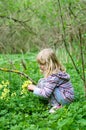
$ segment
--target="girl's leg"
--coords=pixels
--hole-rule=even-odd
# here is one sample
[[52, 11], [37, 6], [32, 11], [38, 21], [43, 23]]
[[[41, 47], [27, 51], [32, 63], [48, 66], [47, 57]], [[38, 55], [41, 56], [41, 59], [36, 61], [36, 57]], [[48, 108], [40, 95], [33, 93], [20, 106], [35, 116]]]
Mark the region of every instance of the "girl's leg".
[[55, 88], [54, 95], [58, 103], [59, 102], [62, 106], [65, 105], [69, 104], [69, 102], [63, 98], [62, 94], [61, 93], [58, 88]]

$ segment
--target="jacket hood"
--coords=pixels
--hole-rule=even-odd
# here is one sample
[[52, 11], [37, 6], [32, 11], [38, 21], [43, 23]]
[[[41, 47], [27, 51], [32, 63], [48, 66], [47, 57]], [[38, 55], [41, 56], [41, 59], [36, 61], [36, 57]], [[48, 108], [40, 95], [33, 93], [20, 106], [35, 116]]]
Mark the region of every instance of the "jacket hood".
[[60, 71], [57, 75], [58, 77], [62, 79], [69, 80], [70, 79], [70, 75], [68, 73], [64, 72], [62, 72]]

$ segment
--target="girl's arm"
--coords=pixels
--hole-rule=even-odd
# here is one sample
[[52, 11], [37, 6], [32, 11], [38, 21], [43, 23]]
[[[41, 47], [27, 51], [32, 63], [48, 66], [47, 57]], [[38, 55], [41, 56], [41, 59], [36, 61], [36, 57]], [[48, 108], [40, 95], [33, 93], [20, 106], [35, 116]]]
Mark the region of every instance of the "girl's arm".
[[[39, 83], [40, 88], [38, 88], [38, 87], [34, 85], [30, 85], [28, 86], [28, 90], [34, 91], [33, 92], [33, 93], [39, 96], [41, 96], [47, 98], [50, 96], [56, 86], [57, 82], [57, 79], [54, 77], [49, 77], [51, 78], [47, 78], [47, 80], [45, 80], [44, 84], [43, 81], [41, 85], [41, 83]], [[42, 87], [40, 86], [42, 85]]]

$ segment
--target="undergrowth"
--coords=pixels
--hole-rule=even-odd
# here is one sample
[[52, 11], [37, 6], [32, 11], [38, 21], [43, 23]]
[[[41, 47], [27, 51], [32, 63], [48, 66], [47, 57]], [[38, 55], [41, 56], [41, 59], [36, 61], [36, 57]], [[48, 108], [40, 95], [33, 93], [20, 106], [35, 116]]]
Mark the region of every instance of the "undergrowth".
[[[86, 100], [84, 96], [84, 90], [82, 81], [71, 64], [69, 63], [65, 63], [66, 69], [67, 67], [67, 72], [70, 74], [74, 89], [75, 93], [75, 98], [74, 102], [69, 105], [70, 106], [65, 106], [57, 111], [53, 114], [49, 114], [49, 108], [47, 104], [47, 100], [43, 100], [43, 99], [36, 96], [29, 92], [26, 94], [21, 94], [22, 88], [22, 84], [28, 79], [26, 79], [20, 75], [14, 74], [15, 73], [1, 72], [0, 70], [0, 87], [1, 85], [0, 92], [0, 97], [1, 97], [3, 91], [5, 92], [3, 85], [4, 86], [9, 90], [5, 98], [0, 98], [0, 128], [2, 130], [49, 130], [86, 130]], [[1, 55], [0, 62], [0, 67], [6, 67], [10, 69], [13, 69], [13, 67], [27, 74], [37, 83], [38, 81], [42, 76], [39, 71], [38, 65], [34, 59], [35, 59], [35, 55], [26, 55], [23, 57], [27, 68], [26, 71], [23, 67], [21, 63], [21, 55], [17, 55], [12, 57], [14, 58], [13, 63], [14, 64], [10, 64], [6, 59], [6, 57], [4, 61], [2, 56]], [[5, 83], [9, 82], [8, 83], [8, 84]]]

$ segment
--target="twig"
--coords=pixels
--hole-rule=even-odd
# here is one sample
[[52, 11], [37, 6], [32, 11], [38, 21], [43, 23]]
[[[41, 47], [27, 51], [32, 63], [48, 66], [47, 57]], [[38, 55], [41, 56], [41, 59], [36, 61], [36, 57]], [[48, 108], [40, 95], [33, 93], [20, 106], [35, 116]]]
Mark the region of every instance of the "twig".
[[26, 74], [17, 70], [12, 70], [5, 68], [0, 68], [1, 71], [7, 72], [11, 72], [16, 73], [23, 76], [28, 79], [35, 85], [37, 84]]
[[29, 26], [27, 25], [25, 21], [19, 20], [15, 18], [7, 16], [0, 15], [0, 18], [5, 18], [11, 20], [15, 21], [14, 22], [18, 23], [24, 27], [25, 29], [31, 33], [34, 33], [32, 34], [36, 35], [35, 31], [33, 31], [33, 29]]
[[85, 71], [85, 66], [83, 65], [85, 65], [84, 61], [83, 52], [82, 45], [83, 47], [82, 42], [82, 40], [81, 31], [79, 27], [79, 33], [80, 45], [80, 50], [81, 56], [82, 66], [82, 70], [83, 80], [85, 87], [85, 97], [86, 95], [86, 84]]
[[85, 85], [84, 87], [85, 89], [85, 97], [86, 95], [86, 83], [85, 79], [84, 66], [84, 62], [82, 52], [82, 47], [81, 38], [81, 34], [79, 34], [80, 36], [80, 42], [81, 46], [80, 44], [81, 48], [81, 53], [82, 61], [83, 75], [84, 76], [81, 75], [79, 70], [76, 65], [72, 56], [70, 53], [70, 51], [68, 49], [65, 38], [65, 28], [63, 20], [62, 13], [61, 9], [60, 0], [58, 0], [59, 7], [60, 11], [60, 15], [63, 29], [63, 35], [62, 36], [65, 47], [67, 52], [70, 57], [75, 68], [77, 73], [78, 73], [80, 77], [83, 81]]
[[64, 37], [65, 37], [65, 29], [63, 20], [61, 8], [60, 1], [58, 0], [60, 12], [61, 22], [62, 22], [63, 32], [64, 34], [62, 36], [63, 41], [65, 46], [65, 48], [67, 52], [70, 57], [73, 64], [77, 72], [80, 76], [80, 77], [83, 81], [83, 78], [80, 73], [79, 69], [77, 67], [71, 54], [70, 53], [70, 52], [67, 46], [66, 41]]

